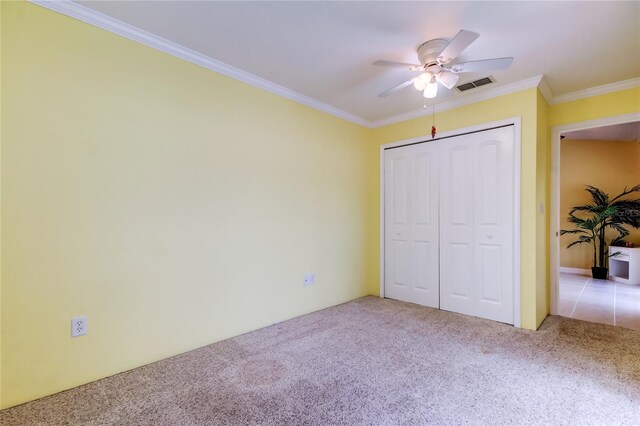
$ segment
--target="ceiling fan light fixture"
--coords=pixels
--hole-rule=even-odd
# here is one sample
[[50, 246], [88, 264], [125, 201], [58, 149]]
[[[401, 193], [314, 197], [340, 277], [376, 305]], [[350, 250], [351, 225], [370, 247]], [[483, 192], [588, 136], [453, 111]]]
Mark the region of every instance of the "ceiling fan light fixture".
[[430, 79], [430, 74], [428, 73], [424, 73], [419, 76], [415, 78], [414, 78], [413, 82], [414, 86], [417, 90], [421, 91], [425, 90], [427, 84], [429, 83]]
[[426, 86], [423, 93], [423, 97], [431, 99], [436, 97], [437, 95], [438, 84], [436, 80], [436, 76], [432, 74], [430, 82], [426, 85]]

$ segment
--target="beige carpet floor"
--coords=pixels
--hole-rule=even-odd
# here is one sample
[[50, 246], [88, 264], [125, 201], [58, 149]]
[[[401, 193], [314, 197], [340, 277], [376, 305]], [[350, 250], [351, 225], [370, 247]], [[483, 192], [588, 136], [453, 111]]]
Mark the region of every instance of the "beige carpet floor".
[[289, 425], [415, 425], [425, 424], [514, 425], [595, 425], [640, 424], [640, 332], [559, 317], [549, 317], [538, 332], [520, 330], [507, 325], [395, 301], [369, 297], [298, 318], [48, 397], [0, 412], [1, 425], [234, 425], [238, 424]]

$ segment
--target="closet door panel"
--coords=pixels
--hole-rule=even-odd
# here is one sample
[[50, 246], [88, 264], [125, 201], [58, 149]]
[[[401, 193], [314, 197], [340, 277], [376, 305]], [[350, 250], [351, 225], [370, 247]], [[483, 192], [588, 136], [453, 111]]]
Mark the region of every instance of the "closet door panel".
[[474, 299], [473, 264], [474, 252], [473, 239], [474, 169], [474, 149], [463, 136], [442, 141], [440, 149], [442, 159], [440, 201], [440, 290], [441, 308], [470, 315], [474, 314]]
[[447, 169], [442, 172], [440, 221], [441, 225], [440, 246], [441, 254], [441, 308], [453, 311], [513, 324], [513, 193], [514, 189], [513, 160], [513, 127], [506, 127], [457, 137], [442, 141], [442, 164], [447, 164]]
[[412, 197], [414, 201], [411, 221], [412, 225], [411, 230], [413, 290], [412, 301], [422, 305], [439, 308], [439, 286], [438, 207], [438, 157], [437, 146], [432, 143], [425, 143], [411, 147], [413, 163], [413, 178]]
[[409, 301], [410, 291], [409, 283], [410, 268], [409, 241], [411, 229], [409, 219], [410, 211], [408, 187], [411, 173], [410, 168], [412, 162], [407, 152], [395, 151], [385, 155], [385, 290], [385, 296], [394, 299]]
[[475, 201], [475, 247], [478, 254], [475, 260], [475, 267], [478, 291], [476, 295], [476, 315], [485, 318], [513, 324], [513, 237], [514, 233], [513, 224], [513, 205], [514, 181], [513, 170], [513, 127], [507, 127], [478, 134], [476, 166], [477, 173]]
[[392, 149], [385, 152], [385, 296], [391, 298], [439, 308], [439, 281], [438, 277], [439, 259], [438, 232], [438, 159], [437, 148], [432, 144], [427, 143], [418, 145]]

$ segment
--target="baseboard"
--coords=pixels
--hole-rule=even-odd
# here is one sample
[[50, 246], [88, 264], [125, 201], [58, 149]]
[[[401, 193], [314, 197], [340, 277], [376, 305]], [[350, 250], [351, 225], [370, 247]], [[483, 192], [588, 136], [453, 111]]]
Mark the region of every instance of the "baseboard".
[[564, 267], [560, 267], [559, 270], [560, 273], [567, 273], [583, 275], [590, 276], [591, 274], [591, 270], [587, 269], [574, 268]]

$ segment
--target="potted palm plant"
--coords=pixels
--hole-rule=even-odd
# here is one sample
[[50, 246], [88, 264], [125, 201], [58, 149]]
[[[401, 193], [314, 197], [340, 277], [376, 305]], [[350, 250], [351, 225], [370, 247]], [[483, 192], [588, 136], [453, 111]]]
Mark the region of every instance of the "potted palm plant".
[[[593, 258], [592, 277], [598, 279], [608, 279], [607, 261], [610, 256], [614, 256], [619, 253], [608, 254], [608, 245], [615, 246], [624, 245], [624, 238], [630, 234], [625, 226], [630, 226], [636, 229], [640, 228], [640, 198], [632, 199], [625, 198], [630, 194], [640, 192], [640, 184], [629, 189], [625, 188], [622, 193], [613, 198], [596, 187], [589, 186], [585, 188], [590, 194], [592, 199], [589, 204], [574, 207], [569, 211], [568, 221], [574, 225], [574, 229], [560, 231], [560, 235], [573, 234], [577, 239], [568, 244], [567, 248], [581, 244], [591, 244], [593, 248]], [[618, 234], [607, 243], [607, 229], [614, 230]]]

